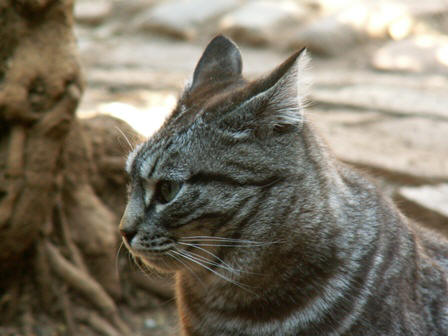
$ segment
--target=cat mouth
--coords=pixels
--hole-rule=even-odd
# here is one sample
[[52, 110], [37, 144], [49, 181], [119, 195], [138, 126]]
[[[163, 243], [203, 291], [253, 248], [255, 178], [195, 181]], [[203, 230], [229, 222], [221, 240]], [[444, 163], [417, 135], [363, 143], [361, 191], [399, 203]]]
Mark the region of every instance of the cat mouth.
[[158, 270], [163, 271], [171, 271], [174, 269], [171, 265], [169, 254], [173, 249], [172, 245], [161, 248], [153, 247], [149, 248], [140, 246], [127, 246], [128, 250], [134, 257], [145, 265]]
[[175, 242], [171, 239], [143, 239], [136, 241], [130, 241], [123, 237], [123, 242], [127, 249], [133, 254], [141, 258], [148, 259], [159, 259], [167, 255], [168, 252], [175, 249]]
[[174, 239], [161, 235], [149, 235], [142, 233], [136, 232], [138, 233], [130, 237], [126, 236], [123, 237], [123, 241], [127, 248], [134, 253], [139, 255], [151, 257], [162, 255], [175, 248], [176, 243]]
[[173, 250], [171, 247], [167, 247], [169, 248], [159, 249], [148, 249], [140, 250], [142, 249], [136, 250], [134, 248], [135, 253], [142, 257], [144, 257], [150, 259], [159, 259], [165, 257], [169, 252]]
[[185, 262], [180, 262], [178, 257], [176, 257], [176, 250], [173, 245], [173, 247], [168, 247], [162, 250], [147, 250], [133, 251], [145, 264], [160, 271], [165, 272], [175, 272], [185, 267]]

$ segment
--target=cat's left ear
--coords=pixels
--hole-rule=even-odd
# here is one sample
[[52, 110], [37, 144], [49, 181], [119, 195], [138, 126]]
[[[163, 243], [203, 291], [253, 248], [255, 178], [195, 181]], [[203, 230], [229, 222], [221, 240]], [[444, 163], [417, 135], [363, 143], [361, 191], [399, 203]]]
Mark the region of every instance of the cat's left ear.
[[195, 69], [192, 82], [190, 86], [190, 90], [200, 86], [231, 79], [237, 79], [241, 78], [242, 68], [242, 60], [240, 52], [237, 46], [229, 39], [222, 35], [217, 35], [208, 45], [202, 55]]
[[302, 49], [291, 56], [267, 76], [256, 83], [255, 94], [245, 104], [249, 110], [254, 111], [256, 122], [260, 127], [281, 129], [282, 127], [295, 126], [299, 126], [303, 120], [304, 107], [306, 103], [311, 80], [308, 70], [309, 60], [306, 49]]

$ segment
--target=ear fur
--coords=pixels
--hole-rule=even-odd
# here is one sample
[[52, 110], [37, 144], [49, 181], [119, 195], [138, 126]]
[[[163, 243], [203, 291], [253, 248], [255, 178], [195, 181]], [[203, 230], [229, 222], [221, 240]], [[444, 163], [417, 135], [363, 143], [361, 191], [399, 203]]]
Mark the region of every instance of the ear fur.
[[266, 134], [266, 132], [287, 130], [301, 126], [309, 88], [311, 81], [307, 71], [309, 58], [304, 48], [291, 56], [283, 63], [265, 77], [253, 83], [251, 90], [250, 97], [236, 109], [221, 118], [220, 122], [223, 127], [231, 128], [240, 132], [251, 129], [256, 131], [257, 134]]
[[274, 127], [279, 127], [291, 125], [296, 126], [300, 125], [303, 120], [304, 108], [306, 104], [309, 88], [311, 80], [307, 72], [310, 60], [305, 49], [302, 49], [294, 54], [270, 74], [262, 81], [268, 85], [263, 86], [263, 90], [251, 98], [246, 104], [264, 105], [266, 107], [258, 112], [258, 117], [262, 124]]
[[234, 78], [236, 79], [241, 77], [242, 69], [242, 61], [240, 52], [237, 46], [229, 39], [221, 35], [217, 35], [208, 45], [202, 55], [195, 69], [192, 82], [190, 88], [190, 90], [203, 85], [206, 84]]

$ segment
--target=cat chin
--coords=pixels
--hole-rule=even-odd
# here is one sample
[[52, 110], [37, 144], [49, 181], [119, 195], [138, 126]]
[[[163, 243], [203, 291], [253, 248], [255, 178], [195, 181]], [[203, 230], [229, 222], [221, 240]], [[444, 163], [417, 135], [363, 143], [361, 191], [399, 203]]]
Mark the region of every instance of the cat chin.
[[160, 272], [167, 273], [173, 273], [177, 271], [182, 268], [177, 261], [168, 255], [160, 255], [162, 254], [154, 255], [143, 255], [139, 254], [139, 259], [147, 266], [156, 270]]

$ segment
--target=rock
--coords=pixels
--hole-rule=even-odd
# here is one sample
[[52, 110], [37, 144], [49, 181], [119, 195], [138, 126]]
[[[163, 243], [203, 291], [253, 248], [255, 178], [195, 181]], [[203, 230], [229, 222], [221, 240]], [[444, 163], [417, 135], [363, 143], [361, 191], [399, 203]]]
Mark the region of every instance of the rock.
[[375, 72], [368, 70], [352, 69], [348, 71], [344, 68], [340, 68], [336, 67], [332, 64], [324, 66], [321, 62], [318, 66], [314, 66], [312, 72], [314, 85], [316, 86], [316, 90], [333, 88], [338, 89], [349, 86], [360, 85], [370, 85], [374, 83], [379, 86], [416, 89], [419, 93], [431, 90], [435, 92], [448, 92], [448, 77], [441, 75], [434, 74], [416, 77], [415, 75], [389, 72]]
[[448, 74], [448, 37], [436, 35], [422, 35], [399, 41], [394, 41], [387, 44], [381, 48], [373, 55], [371, 63], [374, 68], [384, 71], [398, 71], [415, 72], [438, 73], [443, 73]]
[[[338, 12], [343, 9], [348, 7], [352, 7], [359, 3], [361, 1], [359, 0], [341, 0], [337, 1], [331, 0], [305, 0], [308, 2], [314, 3], [314, 6], [318, 8], [321, 12], [326, 14], [331, 13]], [[304, 0], [299, 0], [302, 1]]]
[[156, 69], [160, 72], [183, 72], [190, 75], [194, 68], [196, 63], [200, 56], [203, 47], [181, 41], [172, 41], [154, 38], [150, 39], [144, 39], [139, 36], [127, 36], [123, 37], [117, 36], [98, 43], [93, 43], [87, 48], [83, 49], [81, 55], [83, 63], [89, 66], [99, 67], [108, 69], [113, 68], [143, 68]]
[[402, 209], [408, 216], [413, 218], [422, 224], [438, 230], [448, 236], [448, 184], [446, 184], [419, 186], [421, 187], [403, 187], [398, 190], [397, 199]]
[[434, 16], [440, 16], [440, 15], [448, 12], [448, 2], [445, 0], [433, 0], [429, 1], [411, 0], [400, 0], [400, 5], [406, 8], [407, 11], [413, 16], [419, 18], [424, 18]]
[[[81, 56], [83, 64], [94, 70], [87, 71], [87, 77], [100, 79], [103, 83], [106, 79], [107, 71], [111, 70], [111, 74], [120, 73], [117, 77], [118, 81], [125, 77], [127, 82], [138, 72], [141, 71], [138, 82], [143, 83], [143, 75], [150, 72], [162, 74], [167, 73], [166, 78], [162, 78], [160, 83], [152, 83], [151, 88], [158, 88], [161, 82], [163, 86], [175, 76], [180, 79], [175, 87], [183, 87], [186, 79], [190, 79], [196, 64], [203, 51], [204, 44], [200, 45], [190, 43], [183, 41], [172, 41], [154, 38], [146, 39], [140, 35], [136, 36], [113, 37], [98, 43], [84, 43], [85, 47], [81, 49]], [[286, 59], [287, 55], [278, 53], [268, 49], [250, 48], [244, 48], [242, 52], [244, 56], [244, 73], [250, 76], [264, 74], [268, 70], [276, 66]], [[129, 70], [129, 75], [124, 74], [125, 70]], [[155, 76], [154, 80], [158, 80], [161, 76]]]
[[107, 0], [98, 0], [96, 1], [76, 1], [74, 8], [74, 14], [75, 20], [79, 23], [94, 25], [97, 25], [104, 21], [110, 15], [112, 8], [112, 2]]
[[311, 111], [308, 115], [319, 129], [333, 151], [342, 160], [370, 170], [396, 181], [410, 183], [432, 183], [448, 180], [448, 143], [445, 138], [448, 133], [448, 123], [424, 118], [413, 117], [405, 118], [395, 118], [376, 112], [352, 112], [333, 109], [325, 112], [320, 110]]
[[331, 16], [318, 19], [298, 32], [289, 40], [287, 44], [290, 49], [299, 49], [305, 47], [315, 54], [327, 56], [334, 56], [342, 53], [352, 48], [364, 40], [364, 36], [360, 31], [349, 25], [338, 20], [337, 16]]
[[164, 71], [157, 71], [148, 69], [134, 68], [120, 68], [108, 69], [94, 68], [86, 74], [89, 85], [97, 87], [105, 87], [116, 92], [137, 89], [155, 90], [172, 89], [181, 90], [185, 80], [185, 75], [181, 74]]
[[174, 1], [164, 2], [144, 12], [135, 18], [133, 25], [134, 29], [141, 30], [151, 30], [185, 39], [192, 39], [196, 37], [198, 32], [199, 26], [206, 23], [235, 8], [239, 4], [238, 0], [216, 0], [212, 1], [206, 0], [183, 0], [181, 1]]
[[354, 47], [373, 38], [387, 38], [391, 36], [394, 38], [403, 38], [411, 33], [414, 22], [407, 9], [402, 4], [387, 2], [374, 2], [362, 1], [347, 7], [337, 12], [323, 17], [313, 21], [310, 25], [306, 26], [296, 34], [288, 43], [289, 48], [297, 48], [305, 46], [315, 53], [323, 55], [332, 56], [341, 54]]
[[124, 21], [128, 25], [131, 19], [135, 16], [144, 12], [155, 6], [155, 5], [162, 0], [133, 0], [119, 1], [113, 0], [113, 11], [116, 19], [120, 21]]
[[410, 187], [404, 187], [400, 189], [400, 193], [403, 197], [420, 205], [445, 217], [448, 223], [448, 184], [442, 184], [434, 186]]
[[382, 85], [363, 84], [359, 85], [348, 86], [337, 89], [315, 89], [312, 95], [312, 100], [316, 102], [320, 103], [350, 107], [359, 109], [378, 110], [393, 115], [409, 116], [410, 115], [426, 117], [448, 121], [448, 96], [444, 90], [431, 90], [427, 92], [420, 88], [388, 86]]
[[250, 1], [240, 8], [230, 13], [223, 18], [220, 23], [221, 30], [226, 34], [229, 35], [237, 41], [254, 45], [262, 45], [271, 42], [276, 42], [280, 39], [284, 38], [285, 29], [295, 29], [305, 19], [307, 12], [304, 7], [300, 7], [297, 3], [290, 1]]

